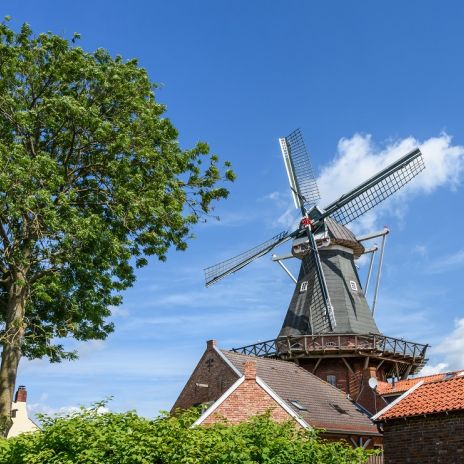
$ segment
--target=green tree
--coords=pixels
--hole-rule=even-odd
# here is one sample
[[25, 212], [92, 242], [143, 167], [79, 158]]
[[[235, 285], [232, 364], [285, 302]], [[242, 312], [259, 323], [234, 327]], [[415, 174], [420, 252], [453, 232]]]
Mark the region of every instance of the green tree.
[[0, 464], [212, 464], [363, 464], [368, 458], [369, 452], [361, 448], [354, 449], [345, 442], [327, 442], [321, 439], [317, 432], [295, 428], [294, 422], [276, 423], [267, 415], [257, 416], [246, 422], [233, 426], [222, 423], [207, 427], [190, 427], [199, 414], [194, 409], [175, 416], [167, 415], [154, 420], [144, 419], [131, 412], [119, 414], [109, 413], [101, 414], [96, 407], [90, 410], [82, 410], [80, 414], [71, 414], [67, 416], [45, 417], [43, 431], [22, 435], [8, 440], [0, 438]]
[[148, 256], [155, 255], [164, 261], [169, 247], [184, 250], [193, 224], [209, 215], [214, 201], [228, 196], [222, 181], [235, 179], [228, 162], [221, 168], [205, 143], [198, 143], [193, 149], [183, 150], [179, 147], [177, 130], [163, 114], [166, 108], [155, 99], [155, 86], [136, 60], [125, 61], [119, 56], [113, 58], [102, 48], [90, 54], [61, 37], [50, 33], [34, 35], [26, 23], [17, 33], [9, 27], [7, 19], [0, 27], [0, 309], [2, 353], [0, 371], [0, 429], [7, 430], [10, 423], [10, 408], [20, 357], [38, 358], [47, 357], [53, 362], [74, 358], [77, 353], [65, 351], [58, 339], [73, 337], [79, 340], [104, 339], [114, 328], [107, 320], [111, 306], [121, 303], [120, 292], [134, 283], [134, 268], [146, 265]]

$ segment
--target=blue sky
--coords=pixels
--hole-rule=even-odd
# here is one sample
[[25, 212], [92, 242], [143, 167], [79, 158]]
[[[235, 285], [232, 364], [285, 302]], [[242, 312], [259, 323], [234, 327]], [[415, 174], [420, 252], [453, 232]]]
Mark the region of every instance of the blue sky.
[[198, 140], [206, 140], [217, 155], [232, 162], [238, 177], [231, 189], [230, 199], [216, 206], [222, 221], [199, 225], [186, 253], [170, 253], [167, 264], [153, 261], [139, 273], [136, 285], [125, 293], [125, 303], [114, 311], [116, 330], [106, 341], [79, 344], [80, 361], [51, 366], [45, 361], [22, 362], [18, 382], [28, 386], [31, 410], [54, 412], [114, 395], [112, 410], [136, 409], [141, 414], [154, 417], [158, 410], [170, 408], [210, 338], [215, 338], [225, 348], [273, 338], [279, 331], [293, 289], [290, 279], [267, 257], [210, 289], [204, 289], [202, 269], [268, 239], [297, 220], [290, 197], [277, 139], [300, 126], [310, 149], [324, 199], [342, 193], [391, 159], [419, 143], [426, 158], [427, 169], [407, 190], [356, 225], [356, 231], [376, 230], [386, 224], [390, 229], [376, 319], [383, 333], [432, 345], [429, 370], [464, 368], [464, 296], [462, 292], [464, 249], [460, 235], [463, 227], [464, 127], [464, 93], [462, 89], [464, 32], [464, 5], [460, 2], [403, 2], [341, 1], [319, 2], [295, 1], [95, 1], [21, 1], [2, 1], [1, 14], [11, 16], [14, 27], [27, 20], [36, 32], [51, 30], [71, 38], [75, 31], [82, 33], [81, 46], [90, 51], [102, 46], [126, 58], [137, 57], [159, 87], [157, 99], [167, 105], [169, 116], [180, 132], [181, 146], [190, 147]]

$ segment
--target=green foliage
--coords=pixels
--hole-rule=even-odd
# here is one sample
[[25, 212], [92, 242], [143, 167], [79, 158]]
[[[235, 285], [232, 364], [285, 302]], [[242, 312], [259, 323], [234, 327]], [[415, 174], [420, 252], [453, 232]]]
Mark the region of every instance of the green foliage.
[[21, 338], [21, 353], [33, 359], [47, 356], [53, 361], [74, 357], [75, 353], [66, 353], [56, 339], [70, 337], [81, 340], [105, 338], [114, 328], [106, 319], [110, 314], [110, 307], [121, 302], [120, 292], [134, 283], [134, 268], [146, 265], [148, 256], [155, 255], [163, 261], [171, 247], [184, 251], [191, 236], [191, 225], [210, 216], [213, 202], [228, 196], [222, 181], [233, 181], [235, 176], [228, 163], [221, 167], [216, 156], [210, 155], [207, 143], [200, 143], [188, 150], [180, 149], [177, 131], [168, 119], [162, 116], [166, 108], [155, 99], [156, 87], [135, 60], [124, 61], [120, 56], [113, 57], [101, 48], [90, 54], [74, 44], [80, 37], [76, 32], [70, 42], [50, 32], [34, 36], [26, 23], [16, 33], [6, 22], [0, 25], [0, 322], [6, 323], [6, 330], [0, 333], [0, 339], [4, 345]]
[[354, 449], [340, 442], [326, 442], [320, 439], [316, 432], [296, 429], [292, 423], [279, 424], [272, 421], [268, 415], [258, 416], [240, 425], [230, 426], [222, 424], [206, 427], [190, 427], [199, 414], [194, 409], [177, 416], [166, 415], [154, 420], [143, 419], [132, 412], [120, 414], [108, 413], [100, 414], [96, 407], [90, 410], [82, 410], [80, 414], [45, 418], [43, 431], [30, 434], [24, 434], [12, 439], [0, 441], [0, 463], [19, 464], [213, 464], [358, 464], [366, 462], [369, 453], [361, 449]]

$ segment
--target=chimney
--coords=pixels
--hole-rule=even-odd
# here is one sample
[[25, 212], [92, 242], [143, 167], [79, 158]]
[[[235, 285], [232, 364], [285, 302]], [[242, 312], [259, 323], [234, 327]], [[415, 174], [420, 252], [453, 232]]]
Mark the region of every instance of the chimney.
[[20, 385], [15, 395], [15, 402], [22, 402], [26, 403], [27, 399], [27, 391], [25, 386], [21, 385]]
[[244, 372], [245, 380], [255, 380], [256, 378], [256, 361], [246, 361], [244, 364]]
[[207, 350], [211, 350], [217, 345], [217, 341], [213, 339], [207, 341]]

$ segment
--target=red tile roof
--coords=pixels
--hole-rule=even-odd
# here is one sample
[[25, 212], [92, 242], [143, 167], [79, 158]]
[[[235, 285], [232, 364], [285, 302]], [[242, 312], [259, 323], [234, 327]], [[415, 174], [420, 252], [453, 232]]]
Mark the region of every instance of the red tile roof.
[[398, 381], [394, 383], [386, 382], [379, 381], [376, 390], [380, 395], [388, 395], [393, 394], [402, 393], [408, 390], [416, 384], [421, 381], [428, 383], [445, 379], [447, 377], [464, 373], [464, 371], [455, 371], [453, 372], [443, 373], [426, 376], [407, 379]]
[[377, 418], [379, 420], [385, 420], [409, 417], [427, 414], [432, 414], [449, 411], [464, 410], [464, 373], [448, 379], [425, 383], [421, 385], [396, 403]]

